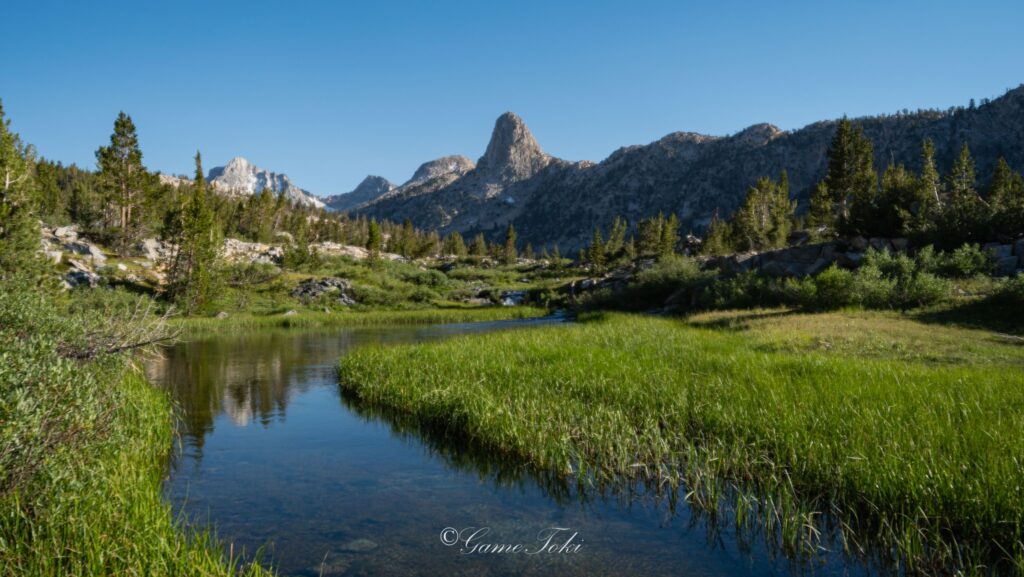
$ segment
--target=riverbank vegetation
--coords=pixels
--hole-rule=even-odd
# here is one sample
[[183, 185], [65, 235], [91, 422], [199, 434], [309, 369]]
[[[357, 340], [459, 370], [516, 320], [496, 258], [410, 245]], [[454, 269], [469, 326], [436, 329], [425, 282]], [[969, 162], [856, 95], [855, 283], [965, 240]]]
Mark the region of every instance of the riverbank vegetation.
[[861, 312], [805, 315], [776, 310], [709, 314], [685, 321], [617, 314], [594, 315], [581, 324], [483, 336], [420, 345], [358, 350], [340, 361], [341, 386], [365, 402], [391, 407], [540, 468], [608, 482], [639, 478], [682, 487], [689, 502], [746, 527], [759, 517], [759, 531], [797, 556], [829, 543], [844, 543], [850, 553], [913, 572], [977, 571], [997, 559], [1001, 568], [1023, 569], [1024, 498], [1017, 482], [1024, 473], [1024, 415], [1018, 410], [1024, 400], [1024, 354], [1017, 340], [964, 329], [927, 326], [898, 315]]
[[13, 577], [123, 575], [259, 575], [262, 570], [224, 557], [222, 546], [209, 532], [181, 528], [160, 491], [172, 442], [172, 411], [166, 394], [150, 386], [125, 352], [167, 336], [159, 322], [133, 308], [112, 313], [87, 303], [50, 298], [14, 277], [0, 283], [0, 529], [0, 574]]

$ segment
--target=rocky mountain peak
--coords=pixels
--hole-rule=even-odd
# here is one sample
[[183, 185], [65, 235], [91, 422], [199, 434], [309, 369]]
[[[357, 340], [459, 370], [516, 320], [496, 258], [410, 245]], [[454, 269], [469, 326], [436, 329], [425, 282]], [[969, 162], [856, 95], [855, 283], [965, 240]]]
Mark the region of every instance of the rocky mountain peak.
[[477, 164], [476, 171], [489, 180], [516, 181], [531, 177], [551, 162], [551, 157], [545, 154], [521, 118], [512, 112], [505, 112], [496, 120], [490, 141], [484, 154]]
[[737, 133], [734, 137], [738, 141], [751, 144], [763, 144], [773, 139], [778, 137], [784, 133], [780, 128], [768, 123], [760, 123], [751, 126]]
[[476, 165], [472, 160], [464, 156], [458, 155], [452, 155], [443, 157], [424, 163], [418, 167], [413, 176], [404, 186], [412, 185], [426, 182], [447, 175], [461, 176], [474, 169]]
[[331, 196], [324, 199], [327, 207], [335, 211], [344, 212], [355, 208], [363, 204], [370, 202], [395, 189], [395, 185], [382, 176], [368, 175], [355, 189], [350, 192]]
[[291, 201], [316, 207], [324, 207], [323, 202], [308, 192], [298, 187], [284, 173], [277, 173], [258, 167], [243, 157], [239, 156], [231, 159], [225, 166], [212, 168], [209, 172], [208, 179], [211, 185], [220, 190], [233, 194], [254, 195], [268, 188], [275, 193], [283, 193]]
[[395, 185], [383, 177], [374, 175], [368, 175], [351, 193], [381, 194], [395, 188]]

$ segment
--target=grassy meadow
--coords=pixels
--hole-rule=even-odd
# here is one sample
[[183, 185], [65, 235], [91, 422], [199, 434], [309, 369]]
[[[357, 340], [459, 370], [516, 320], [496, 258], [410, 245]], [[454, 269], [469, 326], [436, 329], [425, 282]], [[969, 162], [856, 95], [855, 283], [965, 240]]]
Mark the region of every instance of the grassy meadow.
[[992, 563], [1018, 571], [1024, 568], [1022, 553], [1024, 452], [1024, 349], [1019, 341], [982, 331], [924, 324], [896, 313], [840, 312], [801, 315], [786, 310], [707, 313], [683, 320], [620, 314], [596, 314], [577, 324], [479, 336], [418, 345], [362, 349], [340, 360], [341, 385], [364, 401], [405, 411], [480, 444], [546, 469], [613, 483], [636, 478], [684, 488], [687, 500], [698, 508], [759, 532], [788, 552], [800, 557], [829, 544], [828, 529], [849, 554], [919, 573], [978, 572]]

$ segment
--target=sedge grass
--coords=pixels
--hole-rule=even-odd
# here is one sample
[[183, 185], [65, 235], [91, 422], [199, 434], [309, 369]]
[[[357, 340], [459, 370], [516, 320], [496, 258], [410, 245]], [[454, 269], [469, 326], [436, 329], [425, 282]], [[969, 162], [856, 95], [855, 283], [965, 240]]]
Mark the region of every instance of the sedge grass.
[[328, 313], [322, 311], [302, 310], [293, 315], [277, 314], [259, 316], [248, 314], [231, 315], [223, 319], [208, 317], [190, 317], [171, 320], [171, 325], [180, 328], [185, 335], [254, 329], [334, 327], [383, 326], [477, 322], [540, 317], [548, 313], [545, 309], [533, 307], [493, 307], [461, 307], [397, 310], [340, 311]]
[[725, 495], [734, 494], [732, 508], [739, 526], [756, 514], [764, 533], [793, 555], [820, 547], [822, 514], [836, 525], [849, 553], [874, 558], [899, 571], [924, 573], [981, 572], [985, 566], [1021, 572], [1024, 514], [1024, 374], [1014, 362], [986, 363], [983, 355], [967, 354], [958, 363], [940, 364], [905, 357], [866, 354], [856, 344], [827, 352], [793, 346], [765, 347], [771, 335], [688, 326], [682, 321], [610, 314], [580, 324], [453, 339], [445, 342], [358, 350], [340, 360], [341, 386], [364, 402], [392, 407], [464, 435], [467, 439], [550, 471], [573, 471], [613, 482], [642, 475], [685, 488], [688, 501], [712, 512], [720, 508]]

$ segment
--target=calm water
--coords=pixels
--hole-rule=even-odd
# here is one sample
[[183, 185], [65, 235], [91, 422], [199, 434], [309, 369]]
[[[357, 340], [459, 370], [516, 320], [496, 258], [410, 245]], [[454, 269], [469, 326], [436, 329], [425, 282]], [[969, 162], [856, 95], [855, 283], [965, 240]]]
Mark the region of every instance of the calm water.
[[[150, 378], [168, 388], [182, 409], [181, 450], [174, 460], [165, 490], [174, 507], [192, 521], [212, 524], [220, 536], [249, 554], [263, 546], [265, 559], [285, 575], [581, 575], [645, 575], [848, 575], [839, 558], [798, 567], [769, 553], [757, 539], [742, 543], [731, 529], [715, 531], [681, 507], [673, 511], [662, 502], [637, 490], [631, 495], [584, 492], [495, 459], [438, 432], [424, 431], [408, 418], [362, 406], [339, 390], [335, 368], [338, 357], [367, 344], [415, 342], [489, 330], [528, 330], [534, 320], [416, 328], [348, 329], [312, 332], [279, 331], [218, 337], [174, 346], [149, 365]], [[576, 533], [565, 552], [488, 554], [460, 554], [460, 544], [445, 546], [440, 535], [447, 528], [489, 527], [490, 532], [475, 543], [523, 545], [533, 552], [540, 548], [539, 533], [553, 527], [568, 528], [549, 541], [560, 545]]]

